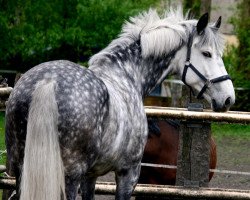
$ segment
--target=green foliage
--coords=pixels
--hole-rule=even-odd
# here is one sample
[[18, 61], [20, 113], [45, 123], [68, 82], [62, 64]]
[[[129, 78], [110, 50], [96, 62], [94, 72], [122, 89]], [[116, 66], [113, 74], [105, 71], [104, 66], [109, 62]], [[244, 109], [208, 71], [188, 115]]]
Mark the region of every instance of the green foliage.
[[246, 74], [243, 73], [238, 67], [240, 62], [241, 56], [239, 56], [239, 48], [234, 46], [227, 46], [226, 49], [223, 59], [228, 73], [229, 73], [232, 80], [236, 89], [235, 91], [236, 95], [236, 100], [235, 104], [232, 108], [231, 110], [233, 110], [250, 111], [250, 104], [249, 100], [250, 92], [250, 81], [246, 79]]
[[56, 0], [52, 1], [42, 0], [0, 0], [0, 68], [16, 69], [23, 72], [36, 64], [49, 60], [58, 59], [68, 59], [77, 62], [86, 62], [90, 56], [106, 46], [109, 42], [117, 36], [121, 29], [123, 22], [129, 18], [129, 16], [134, 15], [143, 10], [155, 5], [158, 1], [150, 0], [127, 0], [125, 1], [115, 0]]
[[227, 45], [224, 52], [223, 58], [224, 64], [227, 70], [228, 74], [230, 74], [230, 76], [232, 80], [235, 85], [239, 85], [239, 83], [236, 84], [236, 82], [240, 82], [238, 81], [243, 78], [237, 72], [236, 65], [237, 67], [238, 59], [238, 47], [231, 45]]
[[[3, 40], [0, 44], [0, 61], [1, 67], [6, 66], [21, 68], [25, 66], [26, 64], [39, 62], [47, 56], [50, 49], [54, 49], [59, 47], [62, 39], [62, 22], [59, 20], [62, 12], [60, 1], [56, 0], [49, 4], [46, 0], [33, 1], [19, 0], [9, 0], [7, 1], [2, 1], [0, 7], [0, 20], [5, 23], [1, 23], [0, 36]], [[53, 11], [57, 9], [57, 13]], [[5, 49], [1, 46], [5, 46]]]
[[233, 137], [238, 137], [242, 139], [250, 139], [250, 125], [234, 124], [228, 124], [216, 123], [212, 123], [212, 127], [211, 125], [213, 135], [217, 138], [215, 139], [226, 137], [224, 136]]
[[231, 54], [235, 67], [234, 71], [235, 71], [235, 83], [237, 87], [242, 87], [249, 88], [250, 90], [250, 28], [249, 30], [250, 24], [250, 1], [246, 0], [242, 0], [242, 1], [238, 6], [237, 12], [235, 16], [232, 20], [232, 22], [235, 28], [236, 34], [238, 38], [239, 42], [239, 47], [236, 49], [232, 49], [232, 53]]
[[195, 18], [199, 18], [200, 16], [201, 0], [183, 0], [183, 7], [185, 12], [189, 10], [190, 11], [190, 15]]
[[225, 53], [224, 58], [224, 62], [236, 88], [243, 88], [246, 90], [236, 90], [236, 101], [235, 105], [232, 109], [237, 110], [250, 111], [250, 104], [249, 100], [250, 92], [250, 28], [249, 30], [250, 24], [250, 1], [244, 0], [238, 4], [237, 10], [234, 16], [231, 21], [235, 28], [235, 32], [239, 41], [239, 47], [232, 46], [228, 46]]

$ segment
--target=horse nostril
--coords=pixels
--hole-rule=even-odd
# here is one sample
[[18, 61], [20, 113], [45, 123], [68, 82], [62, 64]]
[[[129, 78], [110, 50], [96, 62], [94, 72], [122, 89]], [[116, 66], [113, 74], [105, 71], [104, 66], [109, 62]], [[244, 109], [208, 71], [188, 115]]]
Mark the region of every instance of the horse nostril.
[[231, 99], [232, 98], [228, 97], [225, 102], [225, 106], [230, 106], [231, 104]]
[[216, 99], [212, 99], [212, 105], [214, 109], [217, 109], [217, 104], [215, 100]]

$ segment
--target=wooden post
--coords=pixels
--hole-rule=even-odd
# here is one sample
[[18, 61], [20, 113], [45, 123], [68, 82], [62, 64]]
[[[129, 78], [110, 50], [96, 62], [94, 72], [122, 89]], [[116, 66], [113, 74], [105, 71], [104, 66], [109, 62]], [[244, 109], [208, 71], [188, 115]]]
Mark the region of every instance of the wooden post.
[[207, 12], [209, 13], [209, 17], [210, 16], [211, 8], [211, 0], [201, 0], [200, 11], [201, 15]]
[[211, 136], [211, 128], [210, 123], [204, 123], [197, 121], [182, 121], [180, 129], [179, 148], [177, 166], [176, 185], [182, 186], [193, 187], [207, 187], [209, 180], [209, 162], [210, 160], [209, 155], [210, 149], [209, 140]]

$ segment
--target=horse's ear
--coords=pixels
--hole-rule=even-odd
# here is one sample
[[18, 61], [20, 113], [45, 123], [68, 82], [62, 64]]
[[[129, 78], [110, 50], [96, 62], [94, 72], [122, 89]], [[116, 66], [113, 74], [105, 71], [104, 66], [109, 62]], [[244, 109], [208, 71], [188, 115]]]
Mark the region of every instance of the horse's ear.
[[202, 15], [198, 21], [197, 26], [197, 31], [200, 36], [204, 31], [204, 30], [206, 27], [208, 23], [208, 13], [206, 13]]
[[214, 26], [218, 29], [219, 29], [221, 25], [221, 21], [222, 17], [220, 16], [217, 21], [216, 21]]

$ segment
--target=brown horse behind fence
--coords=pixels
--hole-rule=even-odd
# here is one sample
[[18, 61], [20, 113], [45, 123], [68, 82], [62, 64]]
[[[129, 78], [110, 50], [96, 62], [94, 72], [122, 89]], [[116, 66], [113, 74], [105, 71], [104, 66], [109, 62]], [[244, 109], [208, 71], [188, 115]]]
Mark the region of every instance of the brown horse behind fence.
[[[174, 121], [153, 121], [149, 120], [149, 137], [145, 149], [143, 157], [142, 163], [150, 163], [159, 164], [172, 165], [176, 166], [177, 162], [178, 147], [179, 139], [179, 125]], [[176, 169], [161, 168], [142, 166], [140, 178], [138, 183], [151, 184], [155, 184], [174, 185], [176, 177]], [[215, 169], [217, 160], [216, 145], [214, 140], [211, 136], [210, 143], [210, 169]], [[210, 181], [212, 177], [214, 172], [210, 172], [209, 177]]]

